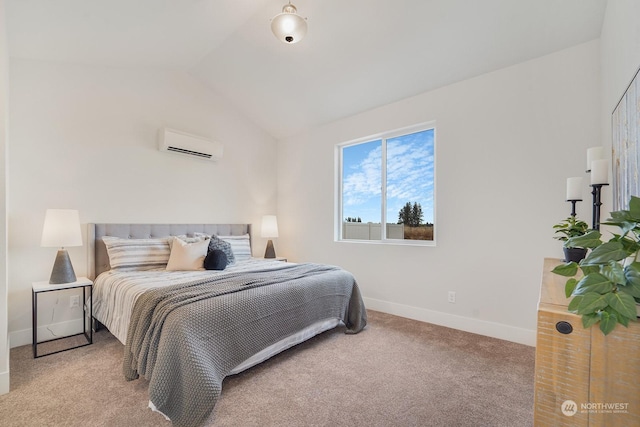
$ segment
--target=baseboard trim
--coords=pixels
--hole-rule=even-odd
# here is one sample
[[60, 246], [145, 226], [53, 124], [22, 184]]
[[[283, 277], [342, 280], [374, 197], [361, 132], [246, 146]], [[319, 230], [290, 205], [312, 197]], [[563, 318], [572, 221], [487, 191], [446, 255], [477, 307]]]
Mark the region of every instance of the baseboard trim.
[[[47, 325], [38, 326], [38, 338], [39, 342], [65, 336], [81, 333], [83, 329], [83, 325], [82, 318]], [[32, 329], [24, 329], [19, 331], [10, 332], [10, 347], [13, 348], [25, 345], [32, 345]]]
[[412, 306], [370, 298], [363, 298], [366, 308], [411, 319], [439, 325], [468, 332], [500, 339], [535, 347], [536, 337], [536, 331], [524, 329], [502, 324], [445, 313]]
[[10, 389], [9, 371], [4, 371], [6, 372], [0, 372], [0, 395], [6, 394], [9, 393]]

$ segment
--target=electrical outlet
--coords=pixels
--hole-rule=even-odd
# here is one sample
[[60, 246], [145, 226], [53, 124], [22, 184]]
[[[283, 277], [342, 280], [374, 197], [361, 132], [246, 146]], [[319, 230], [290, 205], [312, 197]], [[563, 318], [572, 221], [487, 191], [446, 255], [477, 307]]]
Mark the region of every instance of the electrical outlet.
[[79, 295], [75, 295], [70, 297], [70, 308], [79, 307]]
[[455, 303], [455, 300], [456, 296], [454, 291], [449, 291], [448, 294], [448, 302], [451, 303]]

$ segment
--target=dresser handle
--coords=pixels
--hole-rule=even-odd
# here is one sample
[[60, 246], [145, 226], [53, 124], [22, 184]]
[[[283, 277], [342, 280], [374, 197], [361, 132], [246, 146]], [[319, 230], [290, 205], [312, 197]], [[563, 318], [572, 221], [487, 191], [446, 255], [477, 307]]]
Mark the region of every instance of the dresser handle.
[[571, 324], [569, 322], [563, 321], [559, 321], [561, 322], [556, 323], [556, 330], [562, 334], [569, 334], [573, 332], [573, 328]]

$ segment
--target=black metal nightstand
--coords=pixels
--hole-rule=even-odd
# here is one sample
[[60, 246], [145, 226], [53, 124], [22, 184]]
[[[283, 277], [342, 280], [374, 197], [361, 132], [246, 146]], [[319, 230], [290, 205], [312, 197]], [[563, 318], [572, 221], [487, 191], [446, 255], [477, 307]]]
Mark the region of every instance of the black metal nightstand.
[[[89, 279], [85, 277], [79, 277], [76, 282], [61, 284], [50, 284], [46, 281], [32, 283], [32, 326], [33, 342], [32, 342], [34, 358], [45, 356], [85, 346], [92, 344], [93, 338], [93, 331], [91, 325], [91, 320], [93, 316], [92, 305], [93, 282]], [[82, 288], [83, 326], [83, 332], [38, 342], [38, 323], [37, 318], [38, 296], [43, 293], [52, 292], [77, 288]], [[80, 335], [84, 335], [87, 342], [82, 344], [50, 352], [42, 355], [38, 355], [38, 345]], [[87, 289], [90, 291], [87, 299]]]

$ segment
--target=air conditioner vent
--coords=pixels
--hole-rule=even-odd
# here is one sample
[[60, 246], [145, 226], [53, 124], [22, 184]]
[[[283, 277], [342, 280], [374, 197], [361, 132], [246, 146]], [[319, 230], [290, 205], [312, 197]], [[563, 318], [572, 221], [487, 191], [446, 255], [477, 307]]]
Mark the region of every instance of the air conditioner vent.
[[209, 159], [213, 156], [211, 154], [203, 153], [189, 150], [178, 147], [171, 146], [167, 146], [167, 151], [175, 152], [185, 154], [197, 156]]
[[207, 139], [202, 137], [171, 129], [165, 128], [160, 130], [159, 135], [159, 147], [160, 151], [164, 151], [202, 159], [210, 160], [214, 161], [222, 158], [223, 152], [223, 147], [221, 143]]

